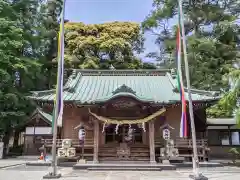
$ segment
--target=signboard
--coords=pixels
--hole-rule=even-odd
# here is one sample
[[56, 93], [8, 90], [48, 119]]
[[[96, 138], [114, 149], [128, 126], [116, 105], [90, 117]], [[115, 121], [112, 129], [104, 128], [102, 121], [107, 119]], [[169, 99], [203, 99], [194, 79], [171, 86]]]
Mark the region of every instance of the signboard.
[[169, 129], [163, 129], [163, 139], [168, 140], [170, 139], [170, 133]]

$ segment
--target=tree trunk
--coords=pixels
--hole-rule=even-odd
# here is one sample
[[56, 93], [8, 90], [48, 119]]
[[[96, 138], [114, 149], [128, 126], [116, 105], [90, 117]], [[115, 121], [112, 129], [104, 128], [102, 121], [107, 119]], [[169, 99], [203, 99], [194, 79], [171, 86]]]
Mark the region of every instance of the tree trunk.
[[15, 130], [14, 134], [14, 138], [13, 147], [17, 147], [18, 145], [19, 136], [20, 134], [18, 133], [21, 133], [17, 130]]
[[9, 147], [10, 133], [9, 131], [6, 131], [3, 138], [4, 147], [3, 148], [3, 157], [6, 157], [8, 153]]

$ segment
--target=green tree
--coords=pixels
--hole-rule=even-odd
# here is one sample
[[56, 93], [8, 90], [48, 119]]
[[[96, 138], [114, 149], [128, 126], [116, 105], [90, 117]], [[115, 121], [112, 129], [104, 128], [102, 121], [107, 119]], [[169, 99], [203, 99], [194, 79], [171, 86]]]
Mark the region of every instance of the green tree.
[[65, 36], [66, 38], [66, 53], [65, 62], [67, 67], [78, 68], [93, 68], [108, 69], [112, 65], [117, 69], [137, 69], [143, 67], [142, 63], [139, 58], [134, 55], [143, 51], [143, 37], [140, 30], [140, 26], [136, 23], [124, 22], [111, 22], [113, 23], [96, 24], [90, 25], [86, 25], [82, 23], [69, 23], [65, 24], [65, 28], [66, 32]]
[[[190, 72], [191, 82], [193, 87], [208, 90], [218, 90], [221, 88], [227, 88], [226, 84], [222, 81], [222, 76], [228, 73], [230, 68], [236, 60], [237, 48], [237, 44], [239, 41], [239, 26], [233, 23], [239, 15], [240, 5], [235, 0], [225, 1], [227, 0], [209, 1], [205, 1], [183, 0], [183, 9], [185, 20], [185, 33], [187, 37], [187, 48], [190, 67]], [[165, 58], [163, 61], [167, 61], [174, 62], [175, 56], [175, 45], [176, 23], [172, 25], [172, 21], [178, 17], [176, 17], [178, 10], [178, 1], [172, 0], [154, 0], [153, 5], [153, 9], [142, 24], [143, 30], [153, 32], [157, 38], [156, 43], [163, 49], [161, 55], [161, 56]]]
[[[229, 89], [228, 81], [223, 80], [223, 77], [230, 74], [233, 67], [233, 64], [240, 60], [238, 58], [239, 36], [240, 28], [236, 21], [238, 19], [240, 11], [240, 5], [238, 1], [232, 0], [220, 0], [216, 1], [212, 0], [208, 1], [183, 0], [183, 5], [185, 33], [187, 40], [187, 47], [191, 85], [195, 88], [209, 90], [221, 90], [228, 93], [224, 94], [224, 98], [214, 107], [208, 110], [209, 115], [216, 117], [227, 117], [232, 116], [235, 100], [230, 99], [237, 96], [232, 91], [228, 91]], [[178, 10], [178, 1], [172, 0], [153, 0], [153, 9], [141, 25], [145, 31], [150, 31], [156, 35], [156, 44], [162, 49], [160, 55], [162, 56], [151, 56], [158, 60], [162, 60], [161, 65], [168, 67], [177, 67], [174, 63], [176, 47], [176, 23], [171, 22], [176, 22]], [[226, 104], [231, 104], [231, 106], [227, 106]]]
[[223, 98], [220, 100], [218, 104], [208, 110], [208, 114], [213, 117], [227, 117], [225, 116], [232, 117], [234, 114], [240, 125], [240, 108], [239, 104], [240, 96], [240, 71], [238, 68], [234, 69], [234, 67], [231, 72], [227, 75], [226, 75], [224, 79], [226, 82], [230, 82], [231, 85], [229, 90], [223, 94]]
[[32, 107], [31, 103], [24, 97], [30, 89], [33, 88], [35, 73], [39, 70], [40, 66], [38, 62], [30, 55], [26, 51], [28, 50], [27, 45], [30, 40], [25, 36], [26, 34], [24, 28], [20, 22], [20, 14], [15, 12], [15, 2], [9, 2], [0, 0], [0, 35], [1, 39], [0, 44], [0, 84], [0, 127], [4, 136], [3, 140], [6, 147], [8, 144], [10, 134], [11, 135], [12, 131], [26, 116], [26, 115], [32, 111], [31, 107]]
[[43, 64], [42, 69], [42, 74], [45, 74], [44, 79], [41, 80], [42, 84], [38, 84], [38, 87], [44, 89], [49, 89], [53, 88], [54, 84], [56, 84], [56, 79], [57, 65], [56, 61], [52, 61], [57, 57], [57, 53], [58, 35], [60, 22], [59, 19], [62, 9], [62, 5], [63, 1], [61, 0], [50, 0], [45, 3], [41, 3], [41, 7], [40, 12], [39, 21], [41, 24], [41, 26], [38, 26], [40, 34], [41, 42], [42, 57], [39, 61]]

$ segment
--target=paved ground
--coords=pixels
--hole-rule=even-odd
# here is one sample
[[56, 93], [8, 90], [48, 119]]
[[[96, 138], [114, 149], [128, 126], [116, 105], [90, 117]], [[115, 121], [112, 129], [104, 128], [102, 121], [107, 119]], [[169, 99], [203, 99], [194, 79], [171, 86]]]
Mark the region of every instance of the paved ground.
[[[183, 169], [175, 171], [148, 172], [110, 172], [112, 171], [104, 172], [91, 172], [77, 170], [73, 171], [72, 168], [60, 168], [59, 170], [63, 176], [60, 180], [162, 180], [185, 180], [189, 179], [188, 176], [192, 171], [189, 169]], [[16, 166], [5, 168], [0, 169], [0, 179], [3, 180], [41, 180], [44, 175], [50, 170], [49, 167], [37, 167], [21, 165], [16, 165]], [[201, 172], [209, 178], [209, 180], [229, 180], [231, 177], [231, 180], [240, 180], [240, 168], [228, 167], [222, 167], [220, 168], [209, 168], [201, 169]]]
[[20, 159], [0, 159], [0, 169], [6, 167], [17, 165], [21, 164], [25, 164], [26, 162], [26, 160]]
[[[130, 172], [122, 172], [124, 171], [116, 172], [109, 171], [107, 172], [102, 171], [96, 172], [89, 171], [72, 170], [72, 168], [62, 168], [59, 168], [59, 170], [63, 176], [60, 180], [162, 180], [185, 180], [189, 179], [188, 176], [191, 172], [191, 169], [179, 169], [176, 171], [171, 171], [149, 172], [138, 172], [134, 171]], [[47, 174], [51, 169], [48, 167], [40, 166], [42, 167], [34, 166], [26, 166], [25, 163], [30, 159], [8, 159], [4, 160], [0, 160], [0, 180], [41, 180], [43, 176]], [[217, 168], [202, 168], [201, 172], [211, 180], [240, 180], [240, 168], [230, 167], [219, 167]], [[35, 160], [35, 158], [32, 159]]]

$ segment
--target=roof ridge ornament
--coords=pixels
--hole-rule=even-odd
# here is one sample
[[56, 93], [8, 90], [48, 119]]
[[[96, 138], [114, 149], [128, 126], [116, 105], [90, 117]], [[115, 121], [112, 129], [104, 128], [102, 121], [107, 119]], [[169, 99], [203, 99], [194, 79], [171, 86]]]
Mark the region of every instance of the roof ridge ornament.
[[113, 96], [114, 94], [123, 93], [123, 92], [126, 93], [130, 93], [136, 95], [136, 92], [132, 90], [133, 89], [129, 87], [124, 84], [122, 85], [112, 92]]

